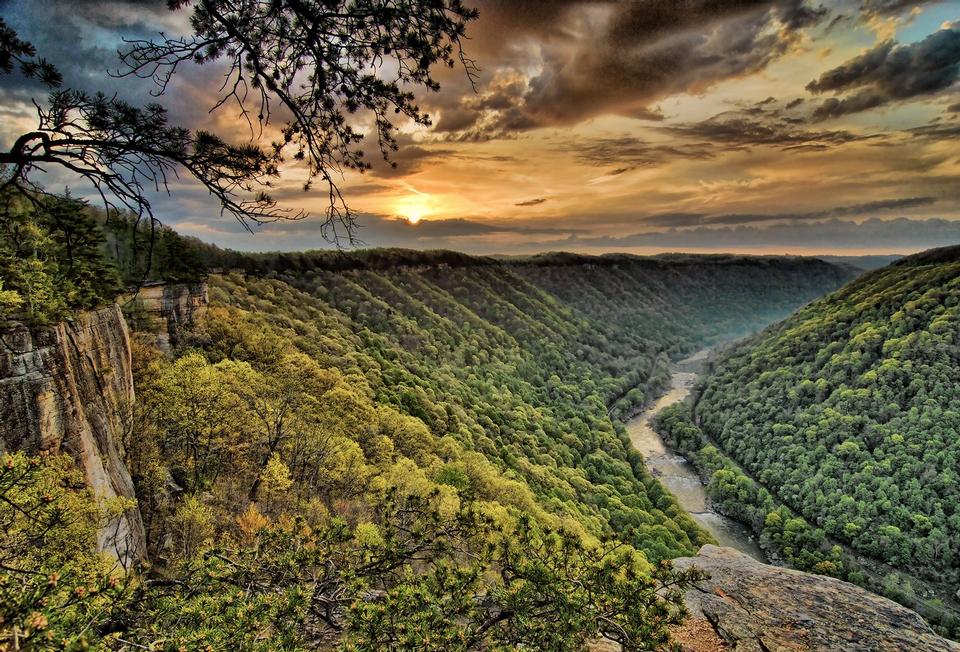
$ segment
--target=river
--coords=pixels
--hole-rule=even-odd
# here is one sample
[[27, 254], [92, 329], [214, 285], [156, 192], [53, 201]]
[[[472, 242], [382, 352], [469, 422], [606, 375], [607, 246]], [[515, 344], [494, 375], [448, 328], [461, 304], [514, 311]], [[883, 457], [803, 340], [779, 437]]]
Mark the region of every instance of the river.
[[644, 412], [626, 423], [626, 428], [632, 444], [643, 456], [650, 472], [676, 496], [680, 505], [723, 546], [735, 548], [761, 561], [767, 561], [755, 538], [747, 527], [714, 511], [709, 505], [703, 484], [695, 468], [683, 457], [670, 450], [651, 426], [651, 421], [663, 408], [685, 399], [689, 394], [710, 351], [703, 350], [673, 365], [671, 380], [671, 389]]

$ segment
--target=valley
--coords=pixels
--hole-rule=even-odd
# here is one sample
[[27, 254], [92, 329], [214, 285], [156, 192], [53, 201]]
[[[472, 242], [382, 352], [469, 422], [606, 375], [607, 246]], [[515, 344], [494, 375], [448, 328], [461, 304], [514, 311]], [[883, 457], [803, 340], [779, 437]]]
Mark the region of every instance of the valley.
[[625, 427], [634, 448], [640, 452], [648, 469], [676, 498], [681, 507], [689, 513], [699, 525], [709, 532], [720, 545], [734, 548], [760, 561], [766, 561], [766, 557], [757, 542], [754, 533], [746, 526], [715, 511], [711, 506], [702, 480], [696, 468], [682, 456], [669, 449], [652, 424], [660, 412], [666, 407], [682, 402], [688, 397], [695, 382], [702, 372], [703, 364], [709, 354], [710, 349], [705, 349], [671, 366], [671, 385], [667, 392], [660, 397], [644, 412], [626, 422]]
[[752, 0], [748, 2], [617, 0], [0, 0], [0, 652], [960, 652], [960, 82], [960, 0]]
[[[394, 250], [263, 255], [224, 252], [165, 233], [161, 251], [180, 251], [192, 267], [162, 263], [144, 291], [125, 297], [109, 328], [50, 338], [47, 320], [76, 310], [79, 325], [111, 280], [101, 275], [94, 295], [83, 294], [87, 276], [67, 277], [81, 292], [44, 298], [13, 332], [31, 333], [36, 349], [13, 337], [0, 386], [5, 407], [3, 440], [19, 452], [8, 462], [17, 474], [57, 452], [71, 455], [92, 494], [105, 496], [100, 467], [129, 484], [90, 505], [89, 542], [127, 569], [150, 563], [149, 581], [197, 577], [141, 597], [131, 588], [114, 599], [131, 601], [127, 641], [150, 644], [152, 623], [169, 623], [177, 641], [206, 640], [216, 649], [244, 642], [258, 626], [299, 610], [282, 635], [296, 648], [309, 636], [327, 645], [375, 649], [401, 630], [376, 626], [381, 606], [406, 623], [427, 602], [458, 613], [428, 627], [449, 637], [544, 642], [559, 636], [576, 650], [578, 636], [622, 644], [625, 621], [613, 628], [600, 608], [619, 594], [616, 618], [658, 610], [653, 639], [665, 641], [701, 578], [695, 569], [674, 570], [669, 560], [692, 557], [707, 544], [717, 543], [813, 573], [843, 577], [912, 606], [947, 633], [951, 626], [949, 583], [922, 582], [904, 567], [893, 585], [879, 560], [872, 561], [777, 496], [763, 474], [739, 465], [725, 448], [736, 439], [706, 433], [711, 411], [725, 406], [710, 389], [752, 344], [859, 285], [917, 264], [932, 268], [944, 263], [908, 260], [858, 278], [854, 270], [810, 258], [668, 255], [658, 257], [547, 255], [504, 261], [455, 253]], [[530, 600], [576, 604], [588, 623], [553, 614], [546, 629], [516, 631], [487, 624], [515, 618], [502, 597], [535, 580]], [[199, 618], [211, 608], [225, 617], [236, 600], [256, 616], [234, 630]], [[448, 602], [462, 589], [445, 582], [453, 568], [484, 604]], [[763, 571], [720, 553], [726, 578]], [[396, 603], [357, 599], [369, 591], [398, 592]], [[113, 386], [120, 388], [103, 408], [87, 397]], [[305, 604], [296, 594], [323, 586], [321, 602]], [[490, 571], [517, 566], [518, 571], [490, 584]], [[118, 236], [119, 260], [138, 261]], [[57, 457], [48, 483], [70, 463]], [[277, 591], [292, 591], [289, 604], [274, 602]], [[317, 585], [318, 564], [334, 573]], [[31, 291], [13, 271], [10, 286]], [[398, 599], [409, 591], [422, 596], [412, 603]], [[825, 590], [816, 580], [803, 581], [811, 591]], [[721, 591], [753, 590], [734, 582]], [[704, 563], [718, 564], [708, 546]], [[94, 556], [83, 567], [96, 576]], [[896, 593], [909, 580], [913, 594]]]

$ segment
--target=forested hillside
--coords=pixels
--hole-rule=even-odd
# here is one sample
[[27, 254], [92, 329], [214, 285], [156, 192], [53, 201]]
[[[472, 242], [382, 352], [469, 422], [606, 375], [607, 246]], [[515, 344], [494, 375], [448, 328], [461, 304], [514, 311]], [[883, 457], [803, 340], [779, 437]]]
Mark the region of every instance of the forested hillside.
[[[87, 548], [107, 509], [130, 509], [129, 505], [97, 505], [61, 458], [4, 457], [0, 475], [3, 564], [30, 571], [5, 575], [15, 608], [4, 616], [18, 639], [69, 641], [68, 647], [228, 649], [471, 650], [494, 646], [579, 651], [591, 640], [607, 638], [630, 650], [659, 648], [683, 613], [679, 591], [697, 577], [657, 563], [694, 552], [709, 539], [648, 472], [629, 444], [618, 417], [633, 412], [665, 387], [668, 360], [723, 336], [744, 332], [841, 285], [851, 272], [813, 259], [706, 257], [544, 257], [507, 262], [446, 252], [375, 251], [341, 254], [246, 256], [196, 246], [170, 232], [164, 235], [164, 275], [193, 279], [224, 263], [239, 269], [209, 276], [210, 307], [169, 357], [158, 349], [149, 323], [134, 320], [133, 375], [137, 401], [123, 445], [146, 532], [150, 567], [119, 582]], [[97, 278], [73, 274], [66, 248], [35, 247], [20, 251], [36, 273], [27, 275], [12, 254], [4, 258], [7, 314], [41, 325], [62, 312], [31, 310], [40, 297], [61, 311], [109, 300], [94, 287], [86, 304], [56, 294], [59, 286], [80, 294]], [[115, 237], [108, 247], [84, 249], [92, 268], [144, 269], [130, 242]], [[20, 216], [31, 232], [57, 241], [57, 223], [28, 210]]]
[[[632, 410], [663, 389], [669, 358], [729, 332], [737, 332], [839, 285], [849, 272], [814, 260], [716, 258], [672, 260], [576, 258], [504, 263], [446, 252], [375, 251], [348, 255], [321, 254], [250, 258], [248, 275], [238, 272], [210, 277], [211, 308], [171, 362], [146, 345], [137, 349], [141, 427], [128, 446], [153, 556], [168, 568], [191, 567], [215, 540], [255, 541], [295, 513], [317, 527], [333, 518], [353, 536], [339, 544], [347, 550], [404, 539], [404, 500], [424, 501], [460, 524], [452, 551], [496, 543], [495, 551], [457, 572], [482, 572], [534, 553], [534, 566], [480, 591], [492, 605], [452, 620], [450, 601], [458, 589], [430, 573], [408, 579], [376, 573], [359, 579], [365, 587], [386, 586], [396, 597], [378, 607], [338, 607], [328, 621], [311, 616], [303, 622], [329, 635], [333, 622], [359, 650], [394, 644], [399, 631], [383, 622], [383, 610], [406, 623], [436, 609], [448, 623], [431, 620], [402, 639], [421, 650], [427, 635], [441, 649], [473, 649], [470, 644], [452, 648], [443, 635], [572, 649], [591, 637], [606, 635], [634, 650], [657, 645], [676, 613], [649, 591], [686, 581], [647, 564], [694, 552], [708, 538], [646, 471], [613, 413]], [[519, 620], [540, 600], [552, 605], [535, 632]], [[528, 582], [509, 619], [496, 596], [509, 595]], [[443, 519], [417, 529], [428, 541], [452, 525]], [[654, 316], [680, 297], [674, 320]], [[613, 632], [600, 605], [629, 633]], [[614, 305], [637, 319], [613, 321]], [[183, 493], [172, 497], [164, 477], [172, 477]], [[592, 280], [600, 290], [588, 294], [575, 290]], [[180, 632], [186, 641], [199, 626], [189, 622]], [[388, 546], [404, 568], [411, 560]], [[626, 544], [614, 556], [602, 548]], [[448, 566], [454, 559], [442, 554], [436, 563]]]
[[[575, 265], [505, 265], [465, 258], [460, 264], [393, 266], [331, 271], [319, 266], [271, 272], [271, 279], [224, 277], [213, 279], [213, 303], [228, 306], [231, 314], [265, 323], [256, 329], [283, 327], [282, 338], [330, 366], [332, 355], [345, 356], [362, 373], [376, 400], [421, 420], [435, 435], [449, 435], [526, 481], [549, 512], [577, 521], [594, 534], [614, 533], [659, 560], [699, 545], [703, 537], [646, 472], [637, 456], [631, 453], [619, 423], [609, 415], [615, 404], [623, 411], [637, 407], [662, 390], [667, 380], [667, 358], [713, 337], [750, 326], [765, 315], [806, 300], [839, 282], [844, 273], [813, 260], [779, 265], [768, 260], [703, 260], [698, 264], [628, 259], [615, 266], [594, 266], [588, 258]], [[609, 320], [614, 305], [637, 321]], [[670, 298], [683, 300], [671, 313], [656, 317]], [[577, 289], [592, 278], [597, 288], [589, 295]], [[559, 292], [572, 292], [570, 301], [562, 301]], [[204, 346], [221, 347], [216, 337]]]
[[[904, 577], [889, 577], [887, 592], [907, 601], [923, 600], [922, 585], [912, 586], [909, 574], [946, 587], [955, 586], [960, 568], [960, 289], [960, 247], [930, 251], [867, 274], [842, 289], [800, 310], [792, 317], [725, 353], [704, 385], [696, 409], [704, 433], [770, 493], [768, 505], [780, 503], [801, 516], [821, 532], [806, 543], [814, 560], [822, 556], [825, 535], [861, 554], [905, 571]], [[748, 497], [727, 492], [733, 510]]]

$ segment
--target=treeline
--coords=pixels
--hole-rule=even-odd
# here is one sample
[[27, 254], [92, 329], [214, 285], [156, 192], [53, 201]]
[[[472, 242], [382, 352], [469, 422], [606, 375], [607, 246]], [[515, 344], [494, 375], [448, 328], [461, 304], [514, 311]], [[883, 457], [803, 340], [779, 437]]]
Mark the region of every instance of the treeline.
[[[669, 359], [678, 359], [720, 339], [747, 334], [788, 315], [795, 309], [852, 279], [852, 272], [816, 259], [673, 254], [651, 257], [616, 254], [594, 257], [565, 254], [537, 256], [515, 266], [516, 273], [590, 319], [591, 325], [602, 334], [596, 340], [611, 355], [604, 368], [605, 375], [621, 381], [616, 392], [629, 400], [617, 405], [617, 415], [629, 414], [637, 402], [629, 399], [630, 392], [643, 382], [635, 373], [644, 367], [636, 361], [637, 353], [656, 349]], [[668, 375], [664, 368], [656, 378], [661, 387], [667, 387]]]
[[114, 302], [120, 294], [147, 281], [192, 282], [204, 279], [213, 269], [242, 267], [245, 256], [179, 234], [155, 221], [112, 210], [107, 212], [69, 194], [25, 194], [8, 191], [0, 194], [0, 321], [15, 319], [37, 326], [47, 325], [68, 318], [74, 310], [85, 310]]
[[121, 279], [116, 267], [105, 255], [103, 230], [84, 202], [69, 196], [29, 197], [4, 193], [0, 198], [0, 321], [16, 318], [35, 324], [49, 324], [67, 318], [73, 309], [88, 309], [112, 300], [120, 291]]
[[[946, 600], [960, 573], [960, 310], [960, 248], [931, 251], [870, 273], [724, 354], [703, 386], [697, 410], [704, 431], [729, 455], [767, 488], [775, 498], [823, 532], [865, 556], [875, 558], [940, 587]], [[907, 580], [898, 592], [915, 601], [922, 587], [912, 587]]]

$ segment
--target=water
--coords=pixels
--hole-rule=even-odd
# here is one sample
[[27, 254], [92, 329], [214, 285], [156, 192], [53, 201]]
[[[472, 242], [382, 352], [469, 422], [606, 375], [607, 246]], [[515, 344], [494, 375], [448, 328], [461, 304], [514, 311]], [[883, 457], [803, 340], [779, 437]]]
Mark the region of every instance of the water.
[[643, 455], [647, 467], [654, 476], [675, 495], [680, 505], [723, 546], [731, 547], [741, 551], [760, 561], [766, 561], [763, 553], [749, 529], [739, 523], [712, 510], [709, 506], [704, 486], [694, 467], [683, 457], [670, 450], [649, 423], [662, 409], [687, 397], [700, 372], [709, 352], [704, 350], [674, 365], [670, 390], [656, 401], [648, 410], [627, 422], [626, 428], [633, 446]]

